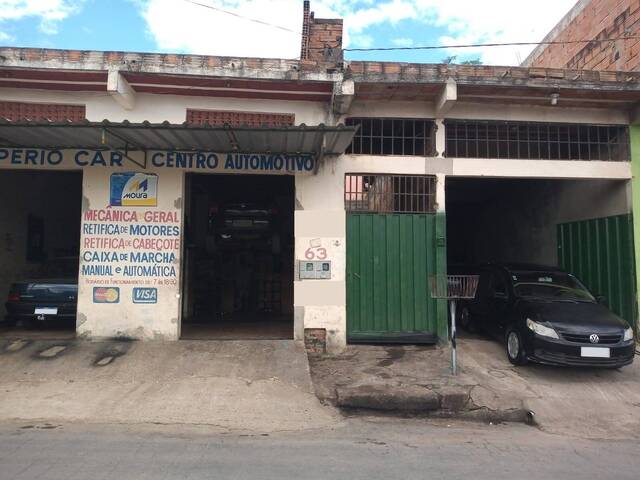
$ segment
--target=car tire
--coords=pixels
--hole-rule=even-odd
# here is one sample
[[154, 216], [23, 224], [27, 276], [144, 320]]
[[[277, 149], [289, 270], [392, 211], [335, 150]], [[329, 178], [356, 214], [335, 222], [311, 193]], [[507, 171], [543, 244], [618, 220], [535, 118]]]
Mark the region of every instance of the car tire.
[[505, 345], [507, 356], [510, 362], [514, 365], [519, 366], [523, 365], [527, 363], [527, 361], [523, 344], [521, 335], [514, 329], [512, 329], [507, 332]]
[[475, 325], [468, 307], [467, 306], [463, 306], [460, 311], [459, 318], [459, 325], [462, 330], [469, 332], [473, 332], [476, 330]]

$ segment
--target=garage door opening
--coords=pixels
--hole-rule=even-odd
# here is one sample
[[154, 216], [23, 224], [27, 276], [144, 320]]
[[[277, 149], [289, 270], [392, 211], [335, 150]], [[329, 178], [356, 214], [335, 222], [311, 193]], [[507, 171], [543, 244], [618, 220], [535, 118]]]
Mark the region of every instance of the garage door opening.
[[449, 178], [446, 185], [447, 241], [448, 268], [451, 273], [460, 272], [484, 263], [531, 264], [560, 267], [577, 276], [595, 294], [604, 295], [613, 311], [633, 323], [635, 318], [635, 298], [632, 224], [630, 211], [630, 182], [615, 180], [570, 180]]
[[219, 175], [189, 174], [187, 178], [187, 202], [185, 237], [182, 327], [182, 339], [293, 339], [294, 178], [289, 176]]
[[0, 171], [0, 299], [0, 317], [3, 321], [2, 334], [10, 336], [16, 334], [40, 337], [75, 337], [82, 192], [82, 172], [60, 172], [12, 171]]

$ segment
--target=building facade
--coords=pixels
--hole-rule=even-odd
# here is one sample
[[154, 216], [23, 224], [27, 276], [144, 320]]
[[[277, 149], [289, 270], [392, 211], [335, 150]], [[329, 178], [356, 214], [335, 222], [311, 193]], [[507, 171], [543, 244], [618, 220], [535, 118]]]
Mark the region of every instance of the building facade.
[[640, 74], [517, 67], [469, 66], [342, 61], [340, 22], [316, 19], [307, 11], [301, 60], [290, 60], [10, 48], [0, 49], [0, 183], [3, 196], [0, 295], [7, 295], [13, 282], [32, 275], [56, 258], [79, 258], [76, 333], [83, 338], [115, 337], [174, 340], [208, 329], [210, 338], [223, 338], [229, 328], [252, 332], [248, 338], [306, 338], [337, 352], [349, 342], [447, 342], [446, 304], [430, 297], [430, 278], [465, 265], [486, 261], [559, 264], [579, 275], [594, 292], [607, 295], [614, 311], [635, 323], [637, 312], [637, 285], [633, 242], [632, 197], [633, 159], [638, 153], [638, 132], [631, 126], [635, 106], [640, 97]]
[[[525, 67], [563, 68], [580, 70], [635, 71], [640, 70], [640, 37], [640, 3], [636, 0], [580, 0], [576, 4], [543, 40], [545, 42], [558, 42], [551, 44], [542, 44], [535, 49], [523, 63]], [[584, 40], [588, 42], [575, 43]]]

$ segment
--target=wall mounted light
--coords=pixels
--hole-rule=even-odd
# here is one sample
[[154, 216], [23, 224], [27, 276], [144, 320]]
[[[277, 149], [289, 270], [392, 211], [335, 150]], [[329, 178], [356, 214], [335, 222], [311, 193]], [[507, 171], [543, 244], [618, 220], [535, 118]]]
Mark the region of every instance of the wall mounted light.
[[551, 104], [552, 106], [556, 106], [558, 103], [559, 97], [560, 97], [559, 93], [552, 93], [550, 97]]

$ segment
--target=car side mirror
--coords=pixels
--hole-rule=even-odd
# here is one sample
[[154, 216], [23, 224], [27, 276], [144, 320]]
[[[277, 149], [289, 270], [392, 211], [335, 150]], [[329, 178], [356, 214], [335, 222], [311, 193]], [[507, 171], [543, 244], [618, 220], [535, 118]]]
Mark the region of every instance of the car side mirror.
[[597, 303], [602, 305], [607, 306], [608, 304], [606, 296], [602, 295], [597, 295], [596, 294], [595, 299]]

